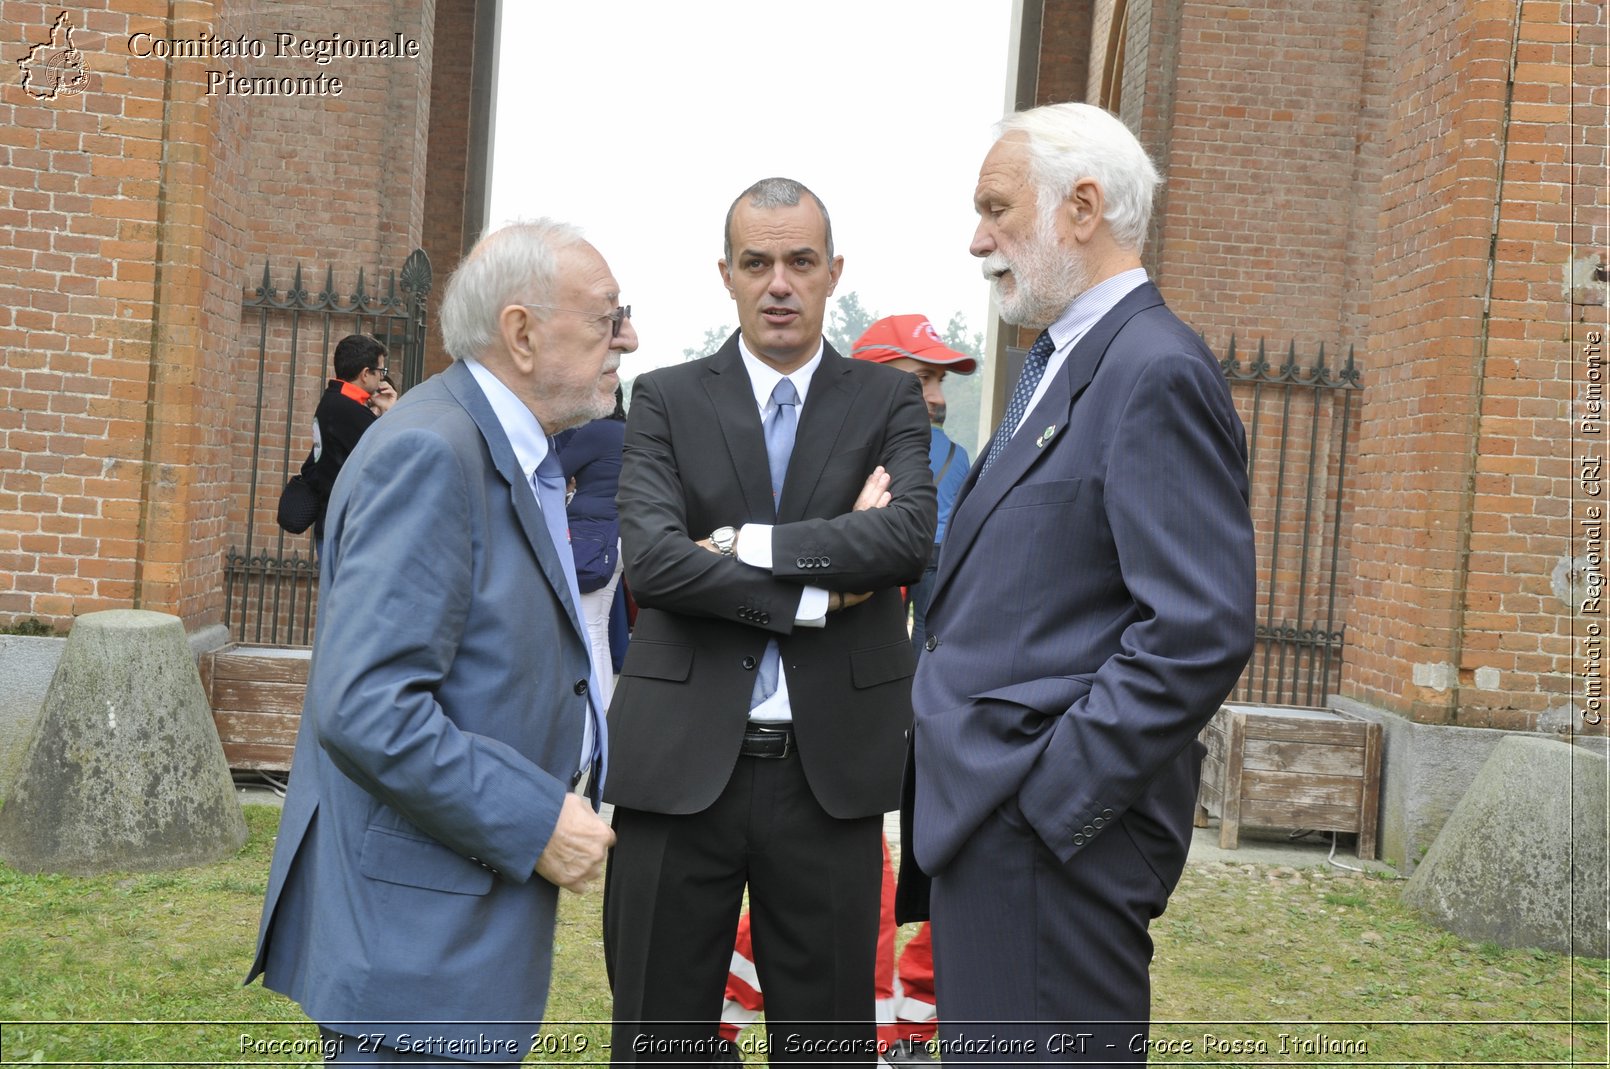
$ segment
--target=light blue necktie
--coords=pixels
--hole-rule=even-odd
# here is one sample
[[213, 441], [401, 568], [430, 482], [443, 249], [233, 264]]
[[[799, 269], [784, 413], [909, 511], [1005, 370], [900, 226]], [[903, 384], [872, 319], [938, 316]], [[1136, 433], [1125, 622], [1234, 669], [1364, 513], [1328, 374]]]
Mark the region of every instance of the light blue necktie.
[[989, 446], [980, 470], [980, 480], [1004, 450], [1027, 411], [1029, 403], [1056, 348], [1047, 330], [1040, 334], [1027, 355], [1018, 381], [1004, 417]]
[[[798, 393], [791, 381], [786, 376], [778, 382], [771, 395], [774, 411], [764, 428], [775, 511], [780, 502], [781, 493], [797, 430]], [[757, 677], [752, 693], [751, 708], [757, 706], [777, 690], [780, 674], [780, 653], [777, 641], [771, 638], [768, 643], [757, 672]]]
[[[569, 539], [568, 520], [565, 505], [565, 476], [551, 438], [548, 452], [537, 468], [534, 483], [539, 504], [563, 572], [565, 576], [572, 603], [579, 617], [581, 610], [580, 596]], [[595, 766], [595, 773], [589, 784], [589, 791], [595, 799], [601, 791], [607, 759], [606, 726], [597, 703], [599, 692], [596, 666], [591, 665], [591, 651], [589, 642], [589, 669], [588, 692], [589, 719], [583, 742], [583, 751], [591, 755], [582, 767]], [[589, 736], [593, 746], [588, 748]]]

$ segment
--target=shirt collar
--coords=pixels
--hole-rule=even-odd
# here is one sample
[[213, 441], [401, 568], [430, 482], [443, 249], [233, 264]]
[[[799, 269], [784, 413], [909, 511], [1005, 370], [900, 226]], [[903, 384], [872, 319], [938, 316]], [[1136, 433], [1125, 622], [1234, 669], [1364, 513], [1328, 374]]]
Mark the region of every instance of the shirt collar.
[[341, 394], [360, 404], [366, 404], [372, 394], [364, 390], [354, 382], [349, 382], [333, 378], [332, 384], [339, 384]]
[[[756, 398], [757, 408], [764, 410], [770, 403], [772, 393], [778, 382], [785, 376], [756, 357], [747, 347], [740, 332], [738, 343], [740, 352]], [[805, 402], [810, 380], [821, 361], [824, 350], [823, 343], [819, 341], [816, 351], [810, 360], [786, 376], [795, 386], [799, 399], [798, 404], [802, 408]]]
[[1063, 313], [1048, 329], [1056, 349], [1061, 350], [1076, 341], [1128, 294], [1148, 280], [1144, 268], [1133, 268], [1112, 276], [1089, 288], [1074, 299]]
[[462, 361], [481, 389], [509, 441], [521, 470], [529, 482], [533, 478], [538, 466], [546, 457], [550, 448], [549, 439], [535, 415], [516, 395], [489, 370], [473, 358]]

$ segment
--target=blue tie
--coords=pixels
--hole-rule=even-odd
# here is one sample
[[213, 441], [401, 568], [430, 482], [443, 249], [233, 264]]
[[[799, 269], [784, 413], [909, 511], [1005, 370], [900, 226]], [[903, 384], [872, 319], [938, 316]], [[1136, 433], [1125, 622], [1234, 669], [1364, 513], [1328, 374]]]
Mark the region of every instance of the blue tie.
[[[565, 500], [565, 476], [551, 438], [548, 452], [537, 468], [534, 483], [539, 505], [567, 582], [572, 604], [579, 616], [581, 607], [573, 555], [570, 547]], [[601, 790], [607, 757], [606, 726], [597, 704], [598, 686], [595, 666], [591, 666], [591, 652], [589, 643], [588, 719], [583, 741], [584, 767], [596, 765], [588, 788], [595, 798]]]
[[1004, 450], [1027, 411], [1030, 400], [1044, 373], [1055, 346], [1047, 330], [1040, 334], [1027, 355], [1018, 381], [1004, 417], [989, 446], [980, 470], [980, 479]]
[[[791, 381], [786, 376], [778, 382], [771, 395], [774, 411], [764, 428], [775, 510], [780, 503], [780, 497], [797, 430], [798, 393]], [[773, 638], [768, 643], [759, 666], [751, 700], [752, 709], [770, 696], [777, 690], [780, 674], [780, 653], [777, 641]]]

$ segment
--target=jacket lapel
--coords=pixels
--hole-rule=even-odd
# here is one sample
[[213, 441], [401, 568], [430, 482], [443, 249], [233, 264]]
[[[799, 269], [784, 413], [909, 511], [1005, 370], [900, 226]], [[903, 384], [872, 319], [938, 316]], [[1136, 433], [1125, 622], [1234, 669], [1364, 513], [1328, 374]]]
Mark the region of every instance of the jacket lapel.
[[495, 468], [509, 486], [511, 502], [520, 525], [537, 558], [540, 568], [566, 610], [572, 626], [585, 645], [589, 641], [579, 613], [579, 607], [572, 602], [567, 579], [532, 487], [520, 468], [507, 436], [480, 387], [467, 368], [460, 361], [454, 361], [442, 374], [443, 383], [475, 422], [486, 443]]
[[[1089, 329], [1083, 338], [1076, 344], [1042, 396], [984, 478], [979, 477], [980, 463], [975, 463], [958, 494], [946, 532], [929, 611], [938, 604], [956, 568], [971, 549], [983, 525], [1000, 501], [1065, 434], [1074, 405], [1092, 380], [1112, 340], [1127, 321], [1142, 310], [1164, 303], [1154, 284], [1146, 282], [1129, 293]], [[980, 461], [988, 448], [980, 449]]]
[[736, 331], [721, 349], [708, 361], [704, 384], [714, 410], [714, 420], [723, 437], [739, 483], [748, 518], [755, 522], [774, 522], [775, 514], [765, 440], [751, 382], [738, 349], [738, 335]]

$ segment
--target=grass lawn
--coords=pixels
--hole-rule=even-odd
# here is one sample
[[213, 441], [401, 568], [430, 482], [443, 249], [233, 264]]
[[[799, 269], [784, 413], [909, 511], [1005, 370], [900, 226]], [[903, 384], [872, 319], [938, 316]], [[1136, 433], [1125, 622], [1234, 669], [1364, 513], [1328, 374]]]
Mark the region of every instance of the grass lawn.
[[[1190, 867], [1165, 917], [1155, 924], [1153, 1064], [1191, 1065], [1606, 1065], [1607, 962], [1473, 944], [1429, 926], [1398, 905], [1399, 881], [1332, 870], [1298, 870], [1218, 863]], [[88, 878], [21, 875], [0, 864], [0, 1064], [297, 1065], [318, 1063], [306, 1047], [317, 1033], [292, 1003], [257, 986], [241, 987], [253, 946], [278, 809], [251, 805], [246, 812], [252, 836], [236, 858], [206, 868]], [[564, 894], [548, 1027], [556, 1047], [582, 1053], [530, 1057], [529, 1062], [601, 1059], [609, 1012], [599, 929], [599, 892], [581, 898]]]

